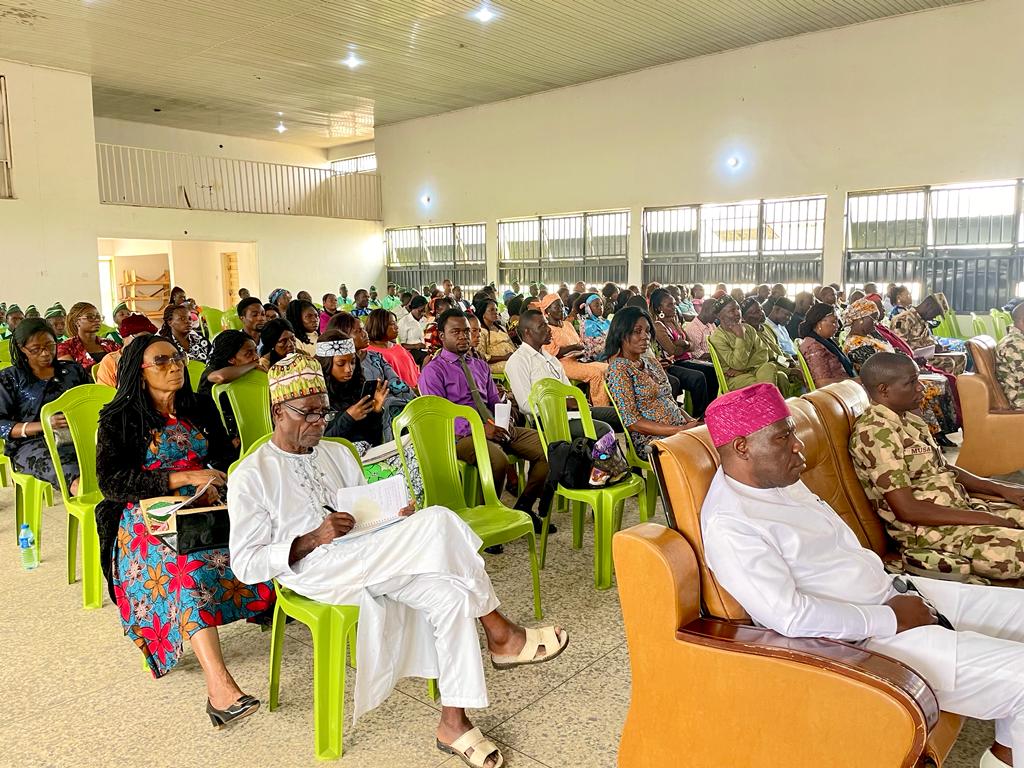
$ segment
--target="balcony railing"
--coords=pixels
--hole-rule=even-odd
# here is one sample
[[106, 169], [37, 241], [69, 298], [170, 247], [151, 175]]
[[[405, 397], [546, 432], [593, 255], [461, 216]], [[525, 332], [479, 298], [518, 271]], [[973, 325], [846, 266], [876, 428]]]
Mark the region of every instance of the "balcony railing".
[[351, 219], [378, 220], [382, 219], [379, 176], [369, 173], [339, 175], [327, 169], [199, 156], [167, 151], [97, 143], [97, 156], [100, 202], [106, 204], [212, 211], [313, 216]]

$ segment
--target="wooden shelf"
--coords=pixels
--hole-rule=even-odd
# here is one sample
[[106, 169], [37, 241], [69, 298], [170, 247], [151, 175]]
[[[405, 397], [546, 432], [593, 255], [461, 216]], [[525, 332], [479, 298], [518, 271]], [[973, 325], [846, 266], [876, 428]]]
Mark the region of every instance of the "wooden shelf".
[[[125, 270], [123, 280], [119, 285], [121, 298], [132, 312], [139, 312], [152, 319], [162, 320], [164, 306], [170, 303], [170, 292], [171, 288], [169, 272], [165, 270], [161, 275], [154, 279], [139, 278], [135, 270]], [[153, 293], [139, 292], [138, 288], [157, 288]], [[151, 305], [155, 303], [160, 305], [156, 309], [148, 305], [144, 310], [139, 304]]]

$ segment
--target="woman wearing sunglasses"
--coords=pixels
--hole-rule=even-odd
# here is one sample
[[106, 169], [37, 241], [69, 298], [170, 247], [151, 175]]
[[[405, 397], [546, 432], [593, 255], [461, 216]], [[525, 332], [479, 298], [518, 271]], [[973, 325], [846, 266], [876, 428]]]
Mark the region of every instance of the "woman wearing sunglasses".
[[94, 305], [87, 302], [78, 302], [72, 306], [67, 315], [66, 326], [69, 338], [58, 346], [57, 353], [58, 359], [77, 362], [86, 370], [99, 363], [106, 354], [119, 350], [122, 345], [110, 339], [97, 337], [102, 323], [102, 316]]
[[139, 337], [123, 352], [118, 371], [119, 388], [113, 400], [101, 411], [97, 439], [97, 476], [104, 499], [96, 510], [102, 565], [111, 597], [118, 606], [124, 632], [142, 651], [155, 677], [164, 676], [178, 661], [187, 638], [205, 674], [207, 693], [206, 711], [216, 728], [252, 713], [259, 707], [258, 699], [244, 694], [224, 665], [216, 626], [268, 613], [276, 598], [271, 583], [244, 585], [233, 576], [227, 547], [179, 555], [149, 534], [139, 508], [140, 499], [170, 495], [189, 496], [211, 481], [201, 502], [212, 505], [221, 502], [228, 464], [236, 454], [209, 399], [195, 397], [189, 384], [185, 355], [170, 342], [157, 334]]

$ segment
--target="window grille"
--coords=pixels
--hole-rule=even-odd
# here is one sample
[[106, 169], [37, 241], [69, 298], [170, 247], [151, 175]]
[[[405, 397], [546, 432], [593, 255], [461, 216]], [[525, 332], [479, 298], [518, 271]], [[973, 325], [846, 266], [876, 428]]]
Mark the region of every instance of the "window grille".
[[336, 174], [340, 175], [356, 173], [360, 173], [375, 172], [377, 168], [377, 161], [375, 153], [363, 155], [331, 161], [331, 170]]
[[473, 224], [454, 224], [420, 227], [388, 229], [385, 233], [388, 279], [406, 288], [421, 290], [432, 283], [441, 284], [446, 278], [461, 286], [468, 296], [484, 284], [486, 271], [486, 224]]

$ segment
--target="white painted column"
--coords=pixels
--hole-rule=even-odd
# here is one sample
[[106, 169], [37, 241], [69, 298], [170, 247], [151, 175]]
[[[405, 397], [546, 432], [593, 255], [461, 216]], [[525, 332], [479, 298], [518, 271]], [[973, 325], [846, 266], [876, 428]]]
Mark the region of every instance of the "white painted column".
[[498, 245], [498, 226], [496, 220], [488, 220], [486, 223], [486, 261], [485, 284], [493, 281], [497, 286], [498, 278], [499, 247]]
[[845, 244], [845, 209], [846, 195], [844, 191], [833, 190], [827, 195], [824, 234], [823, 274], [823, 284], [834, 282], [843, 283], [843, 256]]
[[628, 253], [627, 285], [633, 284], [638, 286], [642, 285], [643, 245], [643, 207], [630, 207], [630, 229]]

